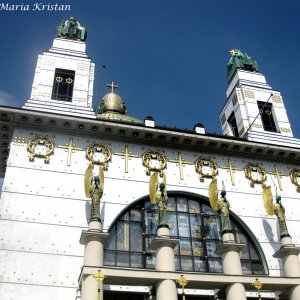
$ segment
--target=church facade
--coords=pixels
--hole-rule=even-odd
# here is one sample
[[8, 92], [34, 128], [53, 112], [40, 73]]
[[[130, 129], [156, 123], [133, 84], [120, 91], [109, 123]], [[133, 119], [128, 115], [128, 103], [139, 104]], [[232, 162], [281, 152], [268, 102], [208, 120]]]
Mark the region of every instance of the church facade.
[[300, 170], [298, 165], [300, 140], [294, 138], [281, 94], [269, 85], [253, 59], [239, 50], [232, 50], [227, 73], [227, 100], [220, 114], [223, 135], [208, 134], [200, 123], [192, 131], [157, 126], [152, 118], [147, 117], [143, 120], [127, 115], [127, 108], [116, 91], [117, 85], [112, 81], [96, 113], [92, 107], [95, 65], [86, 53], [86, 29], [73, 17], [59, 25], [51, 49], [39, 55], [31, 95], [22, 108], [0, 107], [1, 133], [1, 168], [4, 179], [0, 203], [1, 244], [0, 298], [4, 300], [13, 299], [100, 299], [168, 300], [183, 299], [220, 300], [267, 299], [300, 300], [300, 236], [298, 227], [300, 223]]

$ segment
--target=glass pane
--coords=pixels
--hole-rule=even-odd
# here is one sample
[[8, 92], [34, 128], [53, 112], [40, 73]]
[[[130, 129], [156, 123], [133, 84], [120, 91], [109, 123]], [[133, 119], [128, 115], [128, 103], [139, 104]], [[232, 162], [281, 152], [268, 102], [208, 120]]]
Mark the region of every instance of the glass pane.
[[200, 238], [202, 237], [201, 228], [201, 219], [200, 215], [190, 215], [191, 233], [192, 237], [196, 238]]
[[116, 256], [115, 251], [105, 251], [104, 256], [104, 265], [113, 266], [117, 265], [116, 264], [115, 259]]
[[241, 259], [250, 259], [248, 248], [246, 245], [240, 252], [239, 254]]
[[180, 240], [180, 254], [183, 255], [192, 255], [192, 252], [190, 240], [184, 239], [185, 240]]
[[155, 254], [147, 254], [146, 259], [146, 268], [154, 269], [155, 267]]
[[179, 254], [179, 245], [178, 243], [174, 249], [174, 254]]
[[130, 220], [133, 221], [140, 221], [141, 219], [141, 211], [138, 209], [132, 209], [130, 212]]
[[129, 223], [127, 222], [118, 221], [117, 226], [117, 250], [124, 250], [129, 251]]
[[188, 214], [178, 214], [178, 220], [179, 236], [182, 237], [188, 237], [190, 236], [190, 232], [189, 221]]
[[184, 198], [177, 198], [177, 211], [187, 212], [188, 210], [187, 200]]
[[251, 266], [250, 262], [246, 261], [245, 263], [245, 261], [241, 261], [242, 271], [243, 274], [252, 274]]
[[180, 270], [181, 269], [180, 266], [180, 261], [179, 256], [175, 256], [175, 268], [176, 270]]
[[258, 254], [254, 248], [252, 244], [249, 244], [250, 256], [252, 260], [259, 260], [259, 258]]
[[213, 211], [210, 206], [202, 204], [202, 208], [203, 214], [216, 215], [218, 215], [218, 212], [217, 211]]
[[203, 243], [201, 241], [197, 240], [192, 240], [193, 255], [196, 256], [204, 256]]
[[148, 208], [154, 208], [154, 204], [153, 206], [150, 201], [147, 201], [147, 203], [146, 201], [144, 205], [145, 209]]
[[130, 250], [133, 251], [141, 251], [142, 253], [142, 230], [141, 225], [140, 223], [132, 222], [134, 223], [130, 223]]
[[129, 267], [129, 252], [124, 252], [118, 251], [117, 254], [117, 266]]
[[242, 243], [246, 244], [247, 243], [247, 239], [243, 233], [238, 230], [236, 233], [236, 242], [238, 243]]
[[168, 197], [167, 207], [167, 211], [176, 211], [176, 202], [174, 197], [170, 197], [169, 199]]
[[176, 213], [174, 213], [168, 212], [167, 214], [167, 218], [168, 224], [170, 228], [170, 235], [173, 236], [178, 236], [177, 227]]
[[125, 212], [120, 218], [120, 220], [129, 220], [129, 212]]
[[116, 235], [115, 231], [116, 227], [114, 225], [110, 231], [108, 239], [106, 241], [105, 245], [105, 249], [117, 250], [116, 249]]
[[194, 271], [197, 272], [207, 272], [207, 268], [205, 259], [195, 258], [194, 259]]
[[156, 211], [147, 211], [146, 214], [145, 227], [146, 225], [146, 234], [156, 234], [156, 230], [158, 225], [158, 212]]
[[256, 275], [261, 275], [265, 274], [263, 266], [260, 262], [256, 262], [252, 264], [253, 270], [253, 274]]
[[207, 256], [217, 257], [217, 254], [216, 256], [215, 251], [217, 247], [220, 243], [220, 241], [208, 241], [206, 242]]
[[132, 253], [131, 256], [131, 267], [136, 268], [143, 268], [142, 258], [142, 254], [136, 253]]
[[188, 271], [193, 271], [193, 261], [191, 257], [181, 257], [181, 270]]
[[193, 200], [189, 200], [188, 202], [189, 206], [189, 212], [192, 213], [200, 213], [200, 205], [198, 201]]
[[215, 259], [209, 258], [211, 259], [208, 259], [209, 272], [213, 272], [220, 273], [222, 272], [221, 259]]
[[150, 235], [145, 237], [145, 241], [146, 251], [151, 251], [149, 250], [148, 249], [155, 237], [155, 235]]
[[220, 221], [218, 217], [205, 217], [204, 220], [204, 232], [206, 236], [206, 238], [213, 239], [220, 239]]
[[233, 232], [234, 230], [236, 232], [238, 229], [235, 223], [231, 222], [231, 226]]

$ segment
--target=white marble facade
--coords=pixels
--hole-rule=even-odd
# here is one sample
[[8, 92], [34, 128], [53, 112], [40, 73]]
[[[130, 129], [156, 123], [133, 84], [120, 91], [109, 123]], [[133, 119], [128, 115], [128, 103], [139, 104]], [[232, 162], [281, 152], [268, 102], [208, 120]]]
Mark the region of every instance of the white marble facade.
[[[21, 299], [29, 299], [28, 295], [48, 295], [42, 299], [73, 299], [78, 285], [77, 281], [83, 261], [83, 247], [79, 243], [80, 232], [86, 228], [89, 214], [89, 203], [84, 193], [84, 174], [88, 164], [85, 151], [89, 145], [95, 143], [105, 145], [112, 150], [112, 158], [105, 173], [104, 195], [101, 201], [101, 215], [104, 231], [108, 230], [121, 212], [134, 202], [147, 196], [149, 192], [148, 188], [149, 178], [140, 156], [149, 149], [161, 151], [167, 158], [166, 174], [168, 191], [178, 191], [208, 197], [208, 185], [212, 179], [206, 179], [201, 183], [193, 162], [200, 157], [209, 157], [219, 165], [218, 182], [224, 181], [232, 212], [242, 220], [258, 241], [266, 260], [270, 276], [282, 276], [283, 272], [280, 260], [272, 256], [280, 247], [278, 224], [275, 216], [267, 216], [263, 208], [261, 184], [251, 188], [243, 170], [248, 162], [258, 163], [272, 174], [275, 167], [274, 161], [264, 161], [231, 155], [225, 155], [168, 147], [163, 144], [154, 146], [146, 143], [138, 144], [130, 139], [118, 140], [99, 135], [81, 135], [60, 131], [40, 131], [35, 128], [16, 128], [11, 146], [0, 204], [1, 246], [0, 295], [10, 295], [14, 285], [23, 293]], [[288, 176], [281, 176], [282, 189], [281, 193], [286, 212], [288, 228], [295, 244], [300, 245], [300, 236], [298, 228], [300, 224], [300, 207], [299, 194]], [[45, 163], [43, 158], [36, 158], [30, 162], [26, 142], [35, 135], [51, 137], [55, 145], [54, 152], [50, 157], [49, 163]], [[169, 161], [178, 158], [179, 151], [185, 160], [192, 163], [183, 167], [183, 179], [180, 178], [179, 166]], [[139, 157], [132, 157], [128, 162], [128, 173], [125, 172], [125, 158], [116, 154], [125, 149], [128, 144], [128, 150]], [[281, 163], [276, 163], [277, 168], [285, 175], [298, 166]], [[69, 162], [67, 150], [59, 147], [68, 144], [71, 138], [78, 150], [72, 151]], [[234, 183], [227, 169], [221, 167], [228, 166], [228, 158], [239, 170], [234, 171]], [[267, 184], [273, 186], [273, 195], [278, 182], [274, 175], [267, 174]], [[8, 297], [0, 299], [12, 299]]]

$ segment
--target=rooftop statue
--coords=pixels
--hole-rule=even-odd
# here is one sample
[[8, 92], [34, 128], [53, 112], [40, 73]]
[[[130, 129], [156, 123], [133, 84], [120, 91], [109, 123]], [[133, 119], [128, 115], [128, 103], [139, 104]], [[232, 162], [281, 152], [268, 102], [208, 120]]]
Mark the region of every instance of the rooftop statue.
[[79, 22], [73, 17], [70, 17], [67, 21], [63, 21], [57, 26], [56, 31], [56, 37], [69, 39], [85, 41], [87, 36], [87, 32], [85, 28], [81, 26]]
[[230, 50], [231, 57], [227, 65], [227, 78], [228, 82], [229, 82], [236, 69], [241, 69], [254, 72], [258, 72], [259, 71], [257, 63], [249, 56], [245, 53], [244, 54], [241, 50], [235, 49]]

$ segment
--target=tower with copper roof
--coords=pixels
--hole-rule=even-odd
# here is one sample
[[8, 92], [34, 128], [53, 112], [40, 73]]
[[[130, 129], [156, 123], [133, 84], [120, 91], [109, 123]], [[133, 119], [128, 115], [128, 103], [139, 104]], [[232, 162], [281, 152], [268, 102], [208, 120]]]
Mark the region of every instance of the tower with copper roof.
[[227, 99], [223, 108], [220, 114], [220, 118], [222, 129], [224, 135], [239, 137], [254, 141], [262, 141], [274, 144], [286, 145], [290, 144], [300, 145], [299, 141], [293, 138], [292, 128], [287, 115], [282, 95], [279, 91], [273, 89], [267, 82], [264, 75], [260, 71], [257, 62], [250, 56], [238, 49], [234, 49], [230, 51], [231, 57], [227, 65], [227, 82], [228, 84], [226, 93]]

